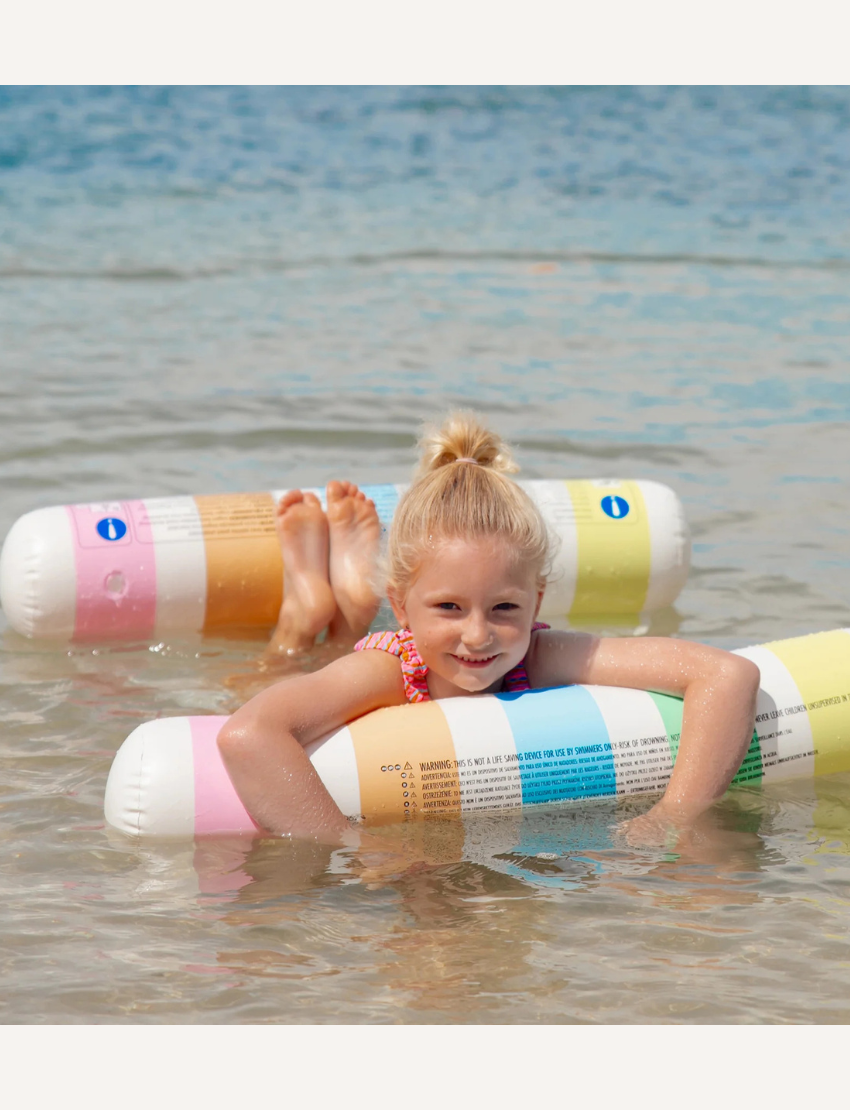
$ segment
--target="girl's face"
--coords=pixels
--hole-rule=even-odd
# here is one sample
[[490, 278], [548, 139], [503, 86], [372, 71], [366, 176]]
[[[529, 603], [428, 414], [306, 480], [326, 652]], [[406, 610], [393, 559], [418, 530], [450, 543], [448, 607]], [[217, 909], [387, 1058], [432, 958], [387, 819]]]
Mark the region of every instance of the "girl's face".
[[403, 601], [390, 596], [393, 611], [402, 626], [410, 628], [423, 661], [429, 667], [428, 686], [433, 698], [499, 690], [503, 676], [524, 658], [529, 646], [532, 627], [544, 593], [538, 589], [536, 569], [523, 565], [512, 548], [500, 539], [469, 540], [453, 538], [438, 541], [426, 555]]

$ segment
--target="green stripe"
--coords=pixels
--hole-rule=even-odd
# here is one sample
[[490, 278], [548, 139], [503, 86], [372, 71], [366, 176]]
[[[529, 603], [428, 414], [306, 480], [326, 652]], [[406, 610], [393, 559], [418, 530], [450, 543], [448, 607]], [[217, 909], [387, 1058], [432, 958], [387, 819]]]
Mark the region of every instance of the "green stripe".
[[[657, 706], [662, 719], [670, 747], [671, 759], [675, 762], [678, 752], [682, 724], [683, 704], [681, 699], [666, 695], [650, 692], [651, 697]], [[763, 776], [763, 766], [758, 734], [754, 732], [748, 751], [738, 771], [732, 780], [733, 784], [746, 782], [751, 783], [760, 781]]]
[[649, 691], [650, 696], [658, 709], [662, 719], [670, 748], [671, 760], [675, 763], [678, 751], [682, 723], [683, 703], [681, 699], [667, 695], [657, 693]]
[[740, 768], [732, 780], [732, 784], [760, 782], [763, 776], [763, 765], [758, 734], [754, 731], [749, 747]]

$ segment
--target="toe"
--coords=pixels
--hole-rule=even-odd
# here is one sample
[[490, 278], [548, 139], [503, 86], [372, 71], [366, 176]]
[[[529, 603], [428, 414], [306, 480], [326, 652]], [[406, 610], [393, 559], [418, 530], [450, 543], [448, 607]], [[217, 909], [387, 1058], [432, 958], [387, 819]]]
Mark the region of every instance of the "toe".
[[312, 507], [317, 507], [321, 508], [321, 503], [315, 494], [311, 492], [303, 493], [303, 500], [306, 505], [310, 505]]
[[277, 512], [282, 514], [293, 505], [299, 503], [304, 499], [304, 495], [300, 489], [294, 489], [284, 493], [279, 500], [277, 506]]
[[327, 483], [326, 492], [327, 501], [334, 501], [341, 500], [346, 494], [345, 486], [348, 484], [337, 480], [333, 480]]

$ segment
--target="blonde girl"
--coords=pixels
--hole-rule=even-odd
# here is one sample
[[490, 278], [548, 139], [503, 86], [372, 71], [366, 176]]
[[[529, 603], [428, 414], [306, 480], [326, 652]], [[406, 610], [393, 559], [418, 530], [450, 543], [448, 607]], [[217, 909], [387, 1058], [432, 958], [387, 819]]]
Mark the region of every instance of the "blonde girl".
[[[688, 825], [724, 793], [745, 754], [752, 736], [759, 671], [750, 661], [715, 648], [667, 638], [619, 639], [550, 630], [537, 622], [550, 562], [550, 535], [532, 499], [505, 475], [517, 469], [503, 441], [469, 414], [458, 413], [422, 439], [420, 464], [414, 482], [398, 504], [388, 540], [386, 590], [399, 629], [362, 638], [353, 651], [318, 671], [285, 680], [259, 694], [234, 714], [219, 736], [220, 751], [240, 797], [257, 824], [270, 832], [340, 842], [350, 840], [351, 827], [313, 769], [303, 747], [371, 710], [404, 702], [583, 683], [653, 690], [684, 698], [684, 717], [678, 756], [666, 792], [648, 813], [630, 823], [633, 831], [651, 833]], [[379, 526], [373, 505], [351, 483], [330, 483], [327, 514], [312, 495], [294, 491], [281, 501], [278, 524], [289, 580], [273, 645], [289, 653], [308, 647], [326, 626], [330, 640], [351, 645], [366, 632], [379, 603], [370, 579], [378, 554]]]

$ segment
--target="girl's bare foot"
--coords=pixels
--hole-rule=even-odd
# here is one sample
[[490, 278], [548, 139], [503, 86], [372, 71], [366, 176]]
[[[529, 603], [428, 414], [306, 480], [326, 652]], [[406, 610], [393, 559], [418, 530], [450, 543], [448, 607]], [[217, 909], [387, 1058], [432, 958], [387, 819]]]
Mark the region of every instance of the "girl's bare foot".
[[291, 489], [280, 500], [276, 509], [275, 523], [284, 563], [284, 594], [278, 624], [267, 650], [276, 653], [308, 650], [313, 644], [317, 635], [328, 626], [336, 610], [336, 602], [328, 579], [329, 540], [328, 521], [316, 495]]
[[339, 611], [330, 628], [330, 635], [336, 641], [354, 641], [365, 635], [378, 610], [379, 600], [374, 585], [381, 531], [381, 526], [374, 504], [353, 483], [333, 481], [327, 485], [327, 516], [330, 534], [330, 582]]

